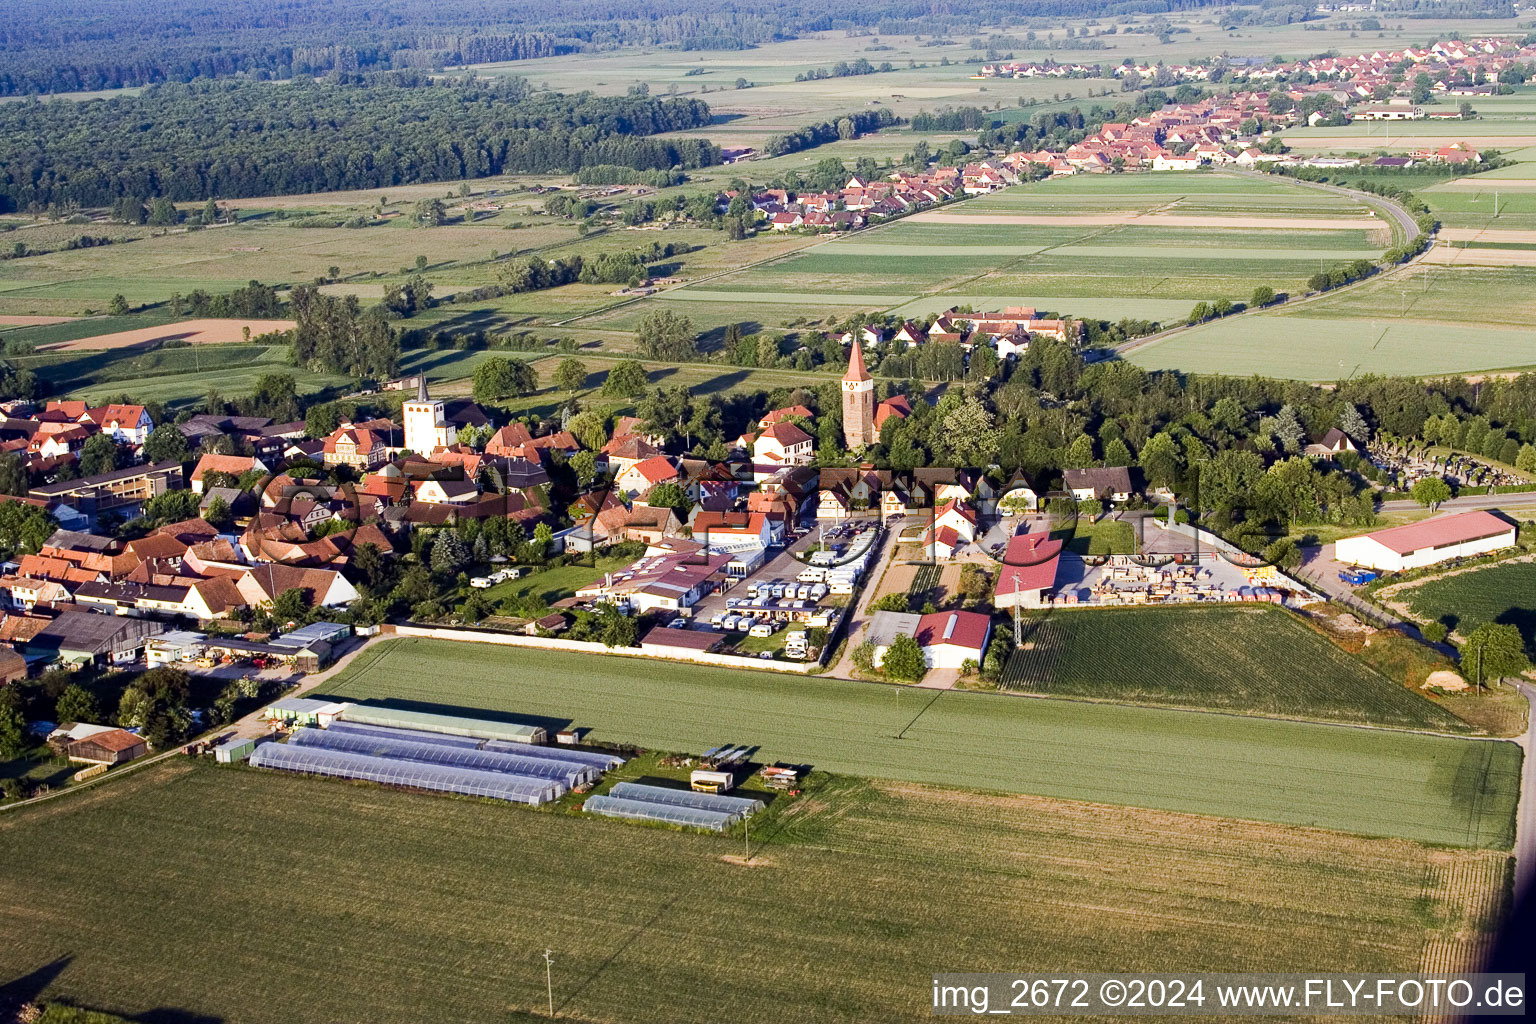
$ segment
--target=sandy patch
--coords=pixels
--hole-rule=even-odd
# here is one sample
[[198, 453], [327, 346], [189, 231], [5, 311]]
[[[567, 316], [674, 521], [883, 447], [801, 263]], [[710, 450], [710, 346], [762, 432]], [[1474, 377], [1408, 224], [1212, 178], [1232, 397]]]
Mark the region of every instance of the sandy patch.
[[971, 225], [1098, 226], [1117, 225], [1233, 229], [1332, 230], [1371, 230], [1383, 227], [1383, 222], [1373, 217], [1332, 218], [1252, 217], [1180, 214], [1150, 214], [1137, 211], [1079, 215], [1005, 214], [970, 214], [929, 211], [909, 216], [906, 221]]
[[1423, 263], [1434, 265], [1485, 266], [1536, 266], [1536, 250], [1474, 249], [1453, 248], [1448, 246], [1436, 246], [1421, 259]]
[[1527, 244], [1536, 244], [1536, 230], [1452, 228], [1442, 228], [1439, 233], [1440, 238], [1447, 241], [1476, 241]]
[[44, 326], [73, 321], [79, 318], [62, 316], [0, 315], [0, 327], [7, 327]]
[[175, 340], [196, 344], [238, 343], [245, 340], [244, 328], [248, 328], [252, 338], [268, 333], [292, 330], [296, 325], [292, 320], [270, 320], [206, 319], [185, 321], [177, 323], [95, 336], [41, 347], [50, 351], [102, 350], [131, 347]]
[[1424, 684], [1425, 688], [1436, 687], [1449, 691], [1457, 692], [1466, 690], [1469, 686], [1468, 682], [1457, 672], [1446, 670], [1438, 670], [1429, 674]]
[[742, 855], [734, 854], [720, 856], [720, 861], [737, 866], [753, 868], [769, 868], [777, 866], [776, 862], [770, 858], [754, 855], [749, 862]]

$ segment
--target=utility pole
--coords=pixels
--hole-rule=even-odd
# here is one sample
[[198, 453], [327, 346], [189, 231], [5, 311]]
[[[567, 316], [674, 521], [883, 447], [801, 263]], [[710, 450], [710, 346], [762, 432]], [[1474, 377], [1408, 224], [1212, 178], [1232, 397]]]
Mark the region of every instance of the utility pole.
[[750, 864], [750, 831], [749, 818], [743, 818], [745, 845], [745, 854], [744, 863]]
[[547, 948], [544, 953], [544, 957], [546, 961], [546, 973], [548, 1004], [548, 1014], [550, 1018], [554, 1018], [554, 1010], [552, 992], [552, 950]]
[[1016, 646], [1022, 646], [1022, 637], [1020, 623], [1020, 608], [1021, 602], [1019, 590], [1019, 575], [1015, 572], [1011, 576], [1014, 587], [1014, 606], [1013, 610], [1014, 630], [1014, 635]]

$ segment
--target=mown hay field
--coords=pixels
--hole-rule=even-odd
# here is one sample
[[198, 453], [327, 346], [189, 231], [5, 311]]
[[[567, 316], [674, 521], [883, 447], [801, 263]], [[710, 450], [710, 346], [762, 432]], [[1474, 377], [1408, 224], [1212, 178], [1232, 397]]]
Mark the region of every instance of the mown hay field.
[[[1412, 971], [1431, 953], [1454, 962], [1457, 936], [1487, 934], [1486, 902], [1466, 879], [1497, 878], [1504, 855], [1153, 811], [836, 778], [769, 818], [754, 836], [754, 868], [731, 863], [741, 840], [535, 811], [528, 808], [175, 760], [94, 790], [0, 817], [0, 919], [8, 978], [46, 969], [46, 996], [151, 1019], [217, 1019], [253, 1024], [375, 1024], [382, 1021], [534, 1020], [546, 1009], [544, 950], [552, 950], [555, 1011], [571, 1019], [630, 1022], [928, 1021], [930, 970], [1007, 970], [1045, 962], [1060, 970], [1283, 970]], [[105, 909], [134, 925], [128, 937], [81, 929]]]
[[597, 729], [597, 738], [664, 749], [704, 749], [727, 741], [758, 745], [760, 758], [808, 763], [846, 774], [1246, 818], [1456, 844], [1502, 846], [1509, 844], [1521, 753], [1513, 744], [1072, 701], [1037, 700], [951, 691], [926, 692], [825, 678], [806, 678], [443, 640], [399, 639], [372, 647], [323, 687], [329, 695], [530, 715]]
[[1536, 562], [1498, 564], [1423, 582], [1398, 592], [1394, 599], [1406, 601], [1415, 615], [1426, 621], [1438, 620], [1464, 636], [1486, 622], [1515, 625], [1520, 631], [1529, 653], [1536, 654]]
[[1066, 613], [1039, 613], [1025, 624], [1023, 634], [1027, 647], [1015, 652], [1004, 675], [1003, 686], [1023, 692], [1165, 706], [1199, 708], [1314, 720], [1460, 733], [1471, 729], [1449, 710], [1375, 672], [1281, 609], [1251, 607], [1099, 609]]
[[1125, 358], [1145, 368], [1246, 376], [1252, 374], [1300, 380], [1342, 380], [1362, 374], [1430, 375], [1536, 366], [1536, 329], [1406, 318], [1332, 318], [1313, 315], [1309, 304], [1305, 315], [1262, 312], [1210, 323], [1128, 352]]

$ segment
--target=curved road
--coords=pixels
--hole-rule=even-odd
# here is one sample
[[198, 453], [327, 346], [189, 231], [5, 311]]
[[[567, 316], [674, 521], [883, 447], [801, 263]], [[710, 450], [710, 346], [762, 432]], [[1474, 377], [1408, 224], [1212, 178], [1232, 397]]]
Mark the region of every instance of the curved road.
[[[1419, 234], [1418, 225], [1411, 213], [1393, 200], [1340, 186], [1287, 179], [1298, 185], [1360, 201], [1370, 206], [1374, 210], [1384, 211], [1407, 242]], [[1416, 263], [1433, 250], [1435, 243], [1433, 237], [1424, 252], [1403, 263], [1346, 285], [1323, 292], [1314, 292], [1266, 307], [1246, 309], [1239, 313], [1231, 314], [1226, 319], [1250, 315], [1264, 310], [1289, 309], [1346, 291], [1400, 272]], [[1116, 357], [1161, 342], [1200, 325], [1179, 324], [1175, 326], [1130, 340], [1115, 347], [1112, 351]], [[1228, 169], [1229, 173], [1248, 177], [1269, 179], [1276, 176], [1262, 172]]]

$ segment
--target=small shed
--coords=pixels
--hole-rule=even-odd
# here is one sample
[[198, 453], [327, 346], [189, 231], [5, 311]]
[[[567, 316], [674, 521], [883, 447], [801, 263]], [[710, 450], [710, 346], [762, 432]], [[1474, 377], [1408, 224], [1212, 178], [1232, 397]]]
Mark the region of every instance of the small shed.
[[234, 763], [245, 760], [266, 737], [235, 737], [219, 745], [214, 748], [215, 760], [220, 763]]
[[112, 765], [125, 763], [148, 753], [147, 743], [140, 737], [121, 729], [112, 729], [70, 743], [66, 750], [69, 761], [89, 764]]

